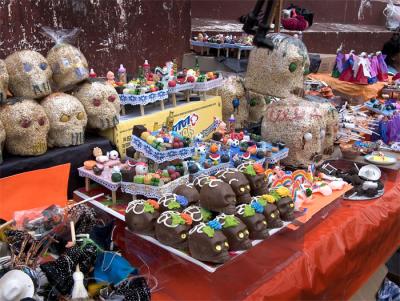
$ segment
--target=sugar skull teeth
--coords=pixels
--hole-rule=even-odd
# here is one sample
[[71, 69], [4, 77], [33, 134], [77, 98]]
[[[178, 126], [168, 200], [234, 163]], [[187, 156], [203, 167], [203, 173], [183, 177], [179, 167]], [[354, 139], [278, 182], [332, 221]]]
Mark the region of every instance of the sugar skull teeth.
[[72, 133], [71, 136], [71, 145], [79, 145], [84, 143], [84, 132], [80, 132], [78, 133]]
[[33, 92], [38, 96], [46, 95], [50, 92], [51, 94], [51, 87], [49, 81], [46, 82], [41, 84], [38, 84], [32, 85]]

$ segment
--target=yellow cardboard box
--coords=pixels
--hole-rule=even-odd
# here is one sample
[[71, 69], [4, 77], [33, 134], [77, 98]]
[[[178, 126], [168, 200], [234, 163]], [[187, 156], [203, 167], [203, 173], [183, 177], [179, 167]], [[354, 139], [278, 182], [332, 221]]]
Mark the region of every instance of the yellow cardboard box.
[[200, 101], [186, 103], [178, 106], [153, 113], [148, 115], [136, 117], [125, 120], [120, 120], [120, 123], [112, 129], [110, 129], [99, 133], [113, 142], [116, 146], [121, 156], [124, 157], [126, 153], [126, 149], [130, 146], [132, 130], [135, 125], [142, 125], [152, 131], [156, 121], [161, 126], [166, 120], [171, 110], [173, 112], [174, 120], [174, 130], [185, 136], [193, 137], [200, 133], [207, 137], [215, 128], [217, 124], [216, 120], [222, 120], [222, 111], [221, 98], [218, 96], [212, 96]]

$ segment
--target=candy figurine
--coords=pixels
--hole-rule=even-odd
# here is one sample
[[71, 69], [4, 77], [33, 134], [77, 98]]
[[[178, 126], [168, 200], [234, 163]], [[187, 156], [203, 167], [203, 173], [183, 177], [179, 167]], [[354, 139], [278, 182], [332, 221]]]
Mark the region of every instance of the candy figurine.
[[156, 236], [159, 241], [164, 244], [178, 249], [185, 250], [188, 248], [188, 232], [192, 223], [191, 219], [187, 214], [180, 213], [173, 211], [165, 211], [158, 218], [155, 226], [155, 230]]
[[229, 215], [221, 214], [216, 217], [216, 219], [222, 226], [222, 231], [228, 240], [230, 250], [233, 251], [245, 250], [250, 249], [252, 245], [249, 236], [249, 232], [246, 225], [238, 218], [233, 215]]
[[254, 203], [250, 205], [248, 204], [243, 204], [236, 207], [236, 216], [241, 219], [248, 229], [250, 233], [250, 239], [263, 239], [269, 236], [269, 233], [267, 227], [267, 223], [265, 218], [263, 214], [264, 208], [259, 204]]
[[115, 85], [115, 76], [113, 72], [112, 71], [108, 71], [106, 76], [107, 80], [108, 83], [112, 85]]
[[89, 74], [89, 78], [96, 78], [97, 76], [97, 74], [95, 73], [93, 68], [91, 68]]
[[128, 227], [131, 231], [147, 235], [154, 236], [155, 232], [155, 227], [156, 221], [159, 216], [159, 205], [156, 201], [152, 200], [134, 200], [128, 204], [125, 213], [125, 220]]

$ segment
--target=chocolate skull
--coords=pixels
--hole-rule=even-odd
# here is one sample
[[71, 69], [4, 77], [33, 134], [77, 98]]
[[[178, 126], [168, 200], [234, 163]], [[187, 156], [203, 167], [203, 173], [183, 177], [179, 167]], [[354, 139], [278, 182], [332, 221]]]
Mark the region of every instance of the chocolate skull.
[[249, 182], [244, 174], [240, 172], [237, 169], [230, 168], [217, 172], [215, 176], [225, 182], [229, 184], [232, 188], [236, 195], [236, 199], [238, 204], [246, 203], [250, 203], [251, 199], [250, 190], [251, 190]]
[[218, 179], [211, 179], [201, 188], [200, 195], [200, 206], [211, 211], [228, 214], [235, 214], [236, 197], [230, 185]]
[[277, 205], [280, 215], [280, 216], [283, 221], [292, 221], [294, 218], [294, 212], [295, 206], [293, 200], [289, 197], [284, 197], [277, 201]]
[[193, 225], [196, 225], [202, 222], [206, 222], [210, 220], [212, 213], [207, 210], [198, 206], [194, 205], [191, 205], [183, 210], [183, 214], [184, 213], [188, 215], [192, 218], [192, 221]]
[[0, 104], [1, 104], [6, 100], [7, 96], [8, 85], [9, 81], [9, 77], [6, 66], [5, 62], [2, 60], [0, 60]]
[[190, 230], [189, 237], [188, 241], [190, 254], [196, 259], [203, 261], [215, 263], [223, 263], [229, 260], [230, 258], [228, 251], [229, 245], [226, 236], [219, 230], [214, 230], [209, 226], [204, 223], [200, 223]]
[[84, 80], [89, 77], [88, 65], [87, 61], [83, 54], [75, 47], [69, 44], [60, 43], [62, 44], [57, 44], [49, 51], [47, 55], [47, 59], [53, 72], [53, 79], [56, 84], [58, 89], [64, 91], [68, 90], [76, 84]]
[[6, 137], [6, 134], [4, 126], [0, 119], [0, 165], [3, 161], [3, 149]]
[[161, 214], [157, 220], [155, 227], [156, 238], [162, 243], [169, 246], [173, 247], [177, 249], [186, 250], [188, 247], [188, 232], [190, 228], [190, 223], [186, 220], [183, 217], [179, 212], [171, 211], [166, 211]]
[[[266, 202], [262, 204], [264, 208], [264, 212], [263, 213], [266, 219], [267, 223], [267, 227], [268, 229], [279, 228], [283, 226], [283, 223], [280, 217], [280, 214], [278, 209], [276, 205], [272, 203]], [[253, 198], [252, 202], [256, 201], [260, 202], [257, 198]]]
[[249, 232], [246, 225], [238, 218], [233, 215], [228, 215], [222, 214], [218, 216], [217, 215], [216, 219], [222, 226], [222, 231], [228, 240], [230, 250], [233, 251], [246, 250], [253, 246], [252, 245], [249, 236]]
[[83, 105], [88, 116], [88, 127], [94, 128], [102, 130], [114, 127], [119, 123], [120, 99], [115, 89], [109, 84], [102, 82], [86, 82], [78, 88], [74, 95]]
[[192, 183], [187, 183], [189, 184], [183, 184], [175, 188], [174, 193], [184, 196], [188, 201], [189, 204], [198, 204], [200, 197], [199, 191], [196, 189]]
[[12, 154], [24, 156], [34, 156], [44, 154], [47, 150], [47, 137], [49, 129], [49, 121], [43, 108], [42, 108], [35, 100], [24, 100], [6, 104], [0, 107], [0, 119], [4, 125], [7, 137], [5, 146], [8, 152]]
[[79, 100], [72, 96], [64, 93], [57, 92], [46, 97], [41, 103], [49, 119], [50, 125], [48, 140], [49, 147], [64, 147], [72, 145], [79, 145], [84, 143], [84, 132], [87, 122], [87, 117], [83, 106], [79, 101]]
[[170, 210], [177, 211], [181, 212], [188, 204], [188, 203], [187, 199], [183, 196], [178, 195], [173, 193], [169, 193], [162, 195], [162, 196], [158, 201], [158, 202], [160, 206], [160, 212], [168, 211]]
[[15, 97], [24, 97], [34, 99], [38, 99], [48, 95], [52, 92], [50, 84], [50, 79], [52, 75], [52, 72], [45, 57], [43, 57], [40, 53], [29, 50], [25, 50], [21, 51], [18, 51], [8, 56], [5, 61], [9, 77], [9, 88]]
[[200, 193], [201, 189], [211, 178], [210, 176], [203, 174], [198, 176], [193, 180], [193, 185]]
[[125, 213], [125, 220], [128, 227], [131, 231], [141, 234], [147, 235], [154, 236], [155, 228], [156, 221], [160, 214], [158, 208], [156, 201], [134, 200], [128, 204]]
[[256, 212], [252, 206], [248, 204], [242, 204], [236, 207], [236, 216], [241, 219], [248, 229], [250, 233], [250, 239], [263, 239], [270, 236], [268, 231], [266, 219], [262, 213]]

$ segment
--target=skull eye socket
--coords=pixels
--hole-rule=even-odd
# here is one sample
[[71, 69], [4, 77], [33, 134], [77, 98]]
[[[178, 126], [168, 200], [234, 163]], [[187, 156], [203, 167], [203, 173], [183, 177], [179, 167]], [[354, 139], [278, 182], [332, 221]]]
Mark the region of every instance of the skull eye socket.
[[82, 120], [84, 117], [84, 113], [83, 112], [79, 112], [77, 115], [77, 119], [80, 120]]
[[108, 101], [110, 102], [114, 102], [116, 100], [116, 96], [115, 95], [111, 95], [108, 97]]
[[241, 187], [240, 190], [241, 192], [245, 192], [245, 188], [243, 187]]
[[46, 65], [48, 64], [44, 62], [39, 64], [40, 69], [44, 71], [45, 70], [46, 70], [48, 65]]
[[25, 119], [23, 119], [20, 123], [22, 128], [26, 128], [30, 127], [31, 123], [31, 120]]
[[187, 234], [186, 233], [182, 233], [180, 236], [182, 240], [185, 240], [187, 238]]
[[289, 67], [289, 71], [292, 73], [296, 71], [297, 69], [297, 64], [292, 62], [293, 63], [290, 63]]
[[238, 236], [239, 239], [243, 239], [244, 237], [244, 233], [242, 232], [238, 232], [237, 236]]
[[23, 63], [24, 71], [26, 72], [30, 72], [32, 69], [32, 65], [29, 63]]
[[41, 127], [42, 126], [44, 125], [46, 121], [44, 117], [40, 117], [42, 118], [39, 118], [38, 123]]
[[222, 250], [222, 246], [220, 244], [216, 244], [218, 245], [215, 245], [215, 250], [219, 252]]
[[70, 116], [69, 116], [65, 114], [64, 114], [60, 117], [60, 121], [63, 122], [68, 122], [70, 120]]
[[93, 100], [93, 105], [97, 107], [101, 105], [101, 100], [96, 98], [94, 99]]

